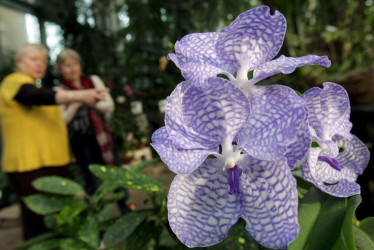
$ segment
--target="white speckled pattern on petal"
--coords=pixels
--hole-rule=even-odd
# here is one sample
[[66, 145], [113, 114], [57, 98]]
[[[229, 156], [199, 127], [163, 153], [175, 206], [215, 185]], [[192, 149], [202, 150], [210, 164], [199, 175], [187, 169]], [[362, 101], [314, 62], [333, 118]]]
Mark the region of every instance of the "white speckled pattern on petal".
[[222, 172], [222, 167], [217, 159], [212, 160], [208, 160], [194, 172], [188, 176], [178, 175], [174, 178], [168, 196], [168, 208], [169, 222], [172, 229], [182, 243], [189, 247], [202, 247], [214, 245], [223, 240], [227, 235], [228, 231], [232, 225], [236, 223], [240, 216], [241, 208], [239, 196], [233, 195], [229, 195], [229, 186], [227, 178], [227, 172]]
[[191, 87], [185, 94], [183, 100], [183, 110], [184, 120], [187, 126], [188, 126], [198, 133], [203, 134], [209, 137], [211, 141], [216, 140], [218, 144], [222, 144], [222, 139], [225, 138], [231, 143], [243, 125], [247, 120], [249, 113], [249, 105], [248, 100], [244, 93], [233, 84], [225, 79], [215, 77], [207, 79], [207, 81], [198, 88], [196, 87]]
[[216, 46], [217, 53], [222, 62], [230, 67], [233, 72], [237, 71], [243, 66], [247, 71], [252, 70], [261, 64], [272, 59], [279, 51], [282, 45], [286, 29], [286, 21], [283, 15], [277, 11], [271, 16], [269, 7], [265, 6], [261, 6], [247, 11], [238, 16], [236, 20], [233, 21], [231, 25], [223, 29], [219, 35], [219, 36]]
[[154, 132], [152, 136], [152, 141], [151, 145], [157, 152], [161, 158], [164, 163], [169, 167], [169, 169], [177, 174], [188, 174], [192, 172], [202, 164], [202, 163], [207, 157], [210, 154], [214, 151], [217, 151], [217, 149], [212, 150], [200, 149], [179, 149], [175, 147], [172, 143], [165, 127], [163, 127]]
[[275, 161], [262, 161], [246, 155], [239, 164], [243, 167], [243, 172], [247, 178], [242, 178], [242, 187], [244, 200], [242, 217], [246, 220], [247, 224], [246, 228], [254, 238], [258, 242], [266, 247], [273, 248], [286, 248], [295, 239], [299, 232], [298, 215], [298, 199], [296, 185], [296, 181], [289, 170], [286, 159], [282, 158]]
[[293, 141], [304, 120], [306, 114], [306, 110], [301, 98], [294, 96], [272, 95], [261, 95], [251, 98], [250, 102], [251, 112], [247, 122], [239, 133], [238, 138], [239, 146], [243, 147], [248, 154], [259, 159], [266, 160], [272, 160], [281, 157], [286, 153], [287, 145]]

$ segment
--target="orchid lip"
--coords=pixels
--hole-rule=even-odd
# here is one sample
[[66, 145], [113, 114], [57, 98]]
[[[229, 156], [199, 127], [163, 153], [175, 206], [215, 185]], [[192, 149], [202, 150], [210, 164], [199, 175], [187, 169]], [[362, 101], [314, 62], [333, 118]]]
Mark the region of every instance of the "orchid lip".
[[336, 170], [341, 171], [343, 168], [343, 166], [339, 164], [339, 163], [336, 159], [325, 156], [319, 156], [318, 159], [320, 161], [326, 162], [328, 164], [333, 168]]
[[240, 177], [242, 173], [242, 169], [240, 169], [236, 164], [233, 168], [229, 168], [228, 171], [228, 175], [227, 177], [229, 184], [230, 187], [229, 194], [239, 195], [243, 193], [241, 192], [240, 187]]

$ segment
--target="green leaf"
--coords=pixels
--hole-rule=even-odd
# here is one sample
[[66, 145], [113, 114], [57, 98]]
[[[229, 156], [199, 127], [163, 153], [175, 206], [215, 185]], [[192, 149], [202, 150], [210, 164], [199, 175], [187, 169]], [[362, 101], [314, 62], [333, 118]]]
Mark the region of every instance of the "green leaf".
[[373, 241], [368, 234], [367, 234], [362, 230], [359, 228], [354, 226], [353, 228], [354, 236], [356, 244], [357, 250], [373, 250], [374, 248], [374, 243]]
[[53, 238], [55, 239], [51, 239], [35, 244], [34, 244], [30, 247], [26, 249], [30, 250], [53, 250], [58, 249], [62, 242], [66, 240], [67, 239]]
[[90, 169], [92, 173], [99, 178], [110, 182], [117, 183], [121, 186], [131, 189], [135, 189], [139, 190], [155, 192], [160, 190], [161, 186], [160, 182], [154, 179], [149, 176], [137, 171], [134, 171], [118, 167], [99, 165], [90, 165]]
[[57, 234], [53, 232], [47, 232], [32, 238], [22, 243], [17, 245], [14, 249], [15, 250], [28, 249], [31, 245], [38, 244], [45, 241], [55, 237]]
[[[155, 249], [155, 247], [149, 247], [150, 243], [154, 238], [155, 240], [159, 238], [161, 234], [162, 227], [156, 225], [155, 221], [144, 221], [146, 222], [140, 224], [131, 234], [127, 239], [126, 242], [125, 249], [128, 250], [149, 249]], [[164, 246], [159, 248], [160, 249], [167, 249], [165, 245], [162, 245]], [[175, 243], [178, 243], [182, 245], [178, 239], [178, 242], [174, 242]], [[171, 249], [176, 249], [174, 245]], [[173, 242], [167, 242], [172, 244], [174, 243]]]
[[362, 200], [361, 199], [360, 195], [356, 195], [348, 199], [347, 206], [343, 223], [341, 230], [340, 236], [338, 238], [336, 243], [335, 244], [333, 249], [337, 250], [341, 250], [345, 249], [348, 250], [352, 250], [356, 249], [355, 244], [353, 232], [353, 222], [355, 214], [355, 211]]
[[63, 224], [68, 221], [70, 221], [80, 214], [83, 211], [89, 207], [84, 203], [75, 203], [77, 204], [68, 205], [61, 210], [57, 218], [57, 223], [59, 224]]
[[247, 230], [245, 230], [245, 223], [243, 220], [239, 220], [230, 230], [228, 234], [227, 238], [220, 243], [216, 245], [207, 248], [210, 250], [231, 249], [244, 250], [249, 249], [258, 250], [260, 249], [260, 245], [255, 241]]
[[359, 228], [367, 234], [371, 239], [374, 243], [374, 217], [367, 217], [359, 223]]
[[109, 204], [105, 206], [96, 214], [96, 219], [97, 219], [99, 223], [101, 223], [110, 219], [113, 217], [113, 204]]
[[299, 216], [300, 232], [295, 241], [290, 244], [289, 248], [290, 250], [309, 249], [331, 249], [333, 245], [336, 241], [339, 235], [342, 223], [343, 223], [346, 205], [346, 199], [338, 198], [330, 196], [320, 191], [316, 188], [312, 187], [299, 204]]
[[85, 194], [85, 192], [83, 188], [77, 183], [69, 179], [57, 176], [45, 176], [47, 177], [42, 177], [35, 180], [32, 184], [36, 189], [45, 192], [54, 194], [65, 195], [80, 195]]
[[100, 241], [100, 237], [99, 226], [98, 222], [95, 217], [93, 217], [89, 216], [81, 226], [78, 232], [78, 235], [79, 239], [86, 243], [95, 249], [97, 249], [99, 245]]
[[25, 203], [27, 207], [33, 211], [38, 214], [45, 215], [52, 213], [57, 212], [61, 210], [68, 204], [77, 204], [82, 203], [82, 201], [74, 197], [64, 196], [52, 195], [40, 194], [36, 194], [24, 198]]
[[144, 161], [138, 164], [132, 165], [129, 167], [127, 168], [130, 170], [137, 171], [141, 171], [153, 164], [154, 164], [160, 161], [160, 159], [159, 158], [155, 158], [150, 160]]
[[104, 238], [104, 244], [107, 246], [112, 246], [123, 241], [146, 219], [146, 217], [152, 214], [152, 210], [143, 210], [141, 211], [137, 211], [131, 212], [122, 216], [116, 220], [114, 224], [108, 228], [104, 235], [103, 240]]

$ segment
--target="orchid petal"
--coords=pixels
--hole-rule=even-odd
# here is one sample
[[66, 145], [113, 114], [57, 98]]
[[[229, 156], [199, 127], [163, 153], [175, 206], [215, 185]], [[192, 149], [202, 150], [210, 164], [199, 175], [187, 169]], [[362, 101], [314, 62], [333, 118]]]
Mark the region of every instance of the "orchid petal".
[[304, 160], [305, 157], [309, 149], [312, 142], [310, 136], [307, 123], [305, 122], [301, 129], [297, 132], [296, 136], [293, 142], [287, 146], [287, 149], [285, 154], [284, 157], [286, 157], [290, 169], [293, 169], [300, 164], [302, 160]]
[[341, 172], [347, 180], [352, 181], [356, 181], [358, 175], [361, 175], [368, 164], [370, 157], [370, 153], [366, 146], [359, 140], [356, 136], [352, 135], [352, 139], [348, 140], [349, 139], [339, 135], [333, 136], [333, 140], [339, 147], [342, 150], [336, 158], [336, 159], [343, 167]]
[[207, 137], [211, 142], [215, 141], [217, 145], [223, 143], [223, 139], [225, 138], [231, 143], [240, 129], [247, 120], [249, 113], [249, 107], [248, 100], [243, 92], [230, 82], [222, 78], [213, 77], [215, 78], [210, 78], [203, 84], [199, 88], [195, 87], [191, 87], [185, 94], [183, 100], [183, 108], [184, 120], [187, 126], [191, 128], [198, 133]]
[[299, 230], [297, 210], [298, 204], [298, 199], [296, 185], [296, 181], [289, 170], [285, 157], [275, 161], [264, 161], [253, 158], [247, 155], [239, 163], [243, 168], [243, 172], [247, 178], [243, 178], [242, 185], [243, 196], [244, 200], [242, 216], [247, 222], [246, 228], [254, 238], [258, 242], [268, 248], [286, 248], [295, 239], [298, 234]]
[[249, 116], [248, 121], [243, 127], [238, 136], [238, 144], [249, 154], [259, 159], [266, 160], [273, 160], [282, 156], [286, 153], [287, 145], [291, 143], [305, 118], [306, 110], [302, 101], [301, 98], [294, 96], [270, 95], [262, 95], [251, 98], [250, 102], [251, 112]]
[[340, 134], [349, 138], [352, 125], [350, 121], [349, 122], [350, 106], [348, 96], [345, 90], [339, 85], [332, 83], [325, 83], [323, 89], [315, 87], [307, 91], [301, 96], [304, 100], [308, 110], [308, 119], [309, 125], [313, 128], [316, 133], [316, 136], [322, 140], [330, 140], [336, 134]]
[[294, 96], [298, 96], [298, 94], [291, 88], [287, 86], [283, 85], [269, 85], [265, 86], [257, 85], [256, 87], [265, 89], [263, 91], [264, 96], [265, 95], [275, 95]]
[[343, 87], [337, 84], [329, 82], [323, 83], [323, 90], [321, 94], [321, 99], [322, 111], [328, 118], [323, 120], [324, 126], [328, 128], [331, 132], [330, 133], [331, 136], [338, 134], [342, 135], [348, 138], [352, 137], [350, 133], [353, 123], [349, 122], [350, 111], [351, 113], [348, 93], [346, 91]]
[[258, 67], [259, 68], [254, 69], [253, 76], [254, 81], [257, 82], [261, 80], [279, 73], [287, 74], [291, 73], [298, 67], [309, 65], [317, 65], [326, 67], [330, 67], [331, 62], [326, 56], [322, 56], [310, 55], [296, 58], [292, 57], [288, 57], [281, 55], [280, 57], [274, 60], [266, 62]]
[[227, 235], [228, 231], [232, 225], [236, 223], [240, 216], [241, 208], [239, 197], [235, 195], [229, 195], [229, 186], [227, 178], [227, 173], [222, 171], [222, 167], [217, 159], [212, 160], [208, 160], [201, 165], [197, 170], [187, 176], [181, 175], [177, 175], [174, 179], [171, 185], [168, 196], [168, 206], [169, 222], [172, 229], [182, 243], [189, 247], [203, 247], [213, 245], [223, 240]]
[[196, 132], [185, 124], [183, 116], [182, 107], [182, 101], [185, 93], [192, 85], [186, 81], [179, 84], [167, 99], [166, 111], [165, 116], [165, 124], [169, 135], [174, 144], [177, 148], [188, 149], [209, 149], [218, 146], [215, 142], [210, 142], [209, 138], [203, 137]]
[[313, 183], [317, 187], [324, 192], [336, 197], [348, 197], [360, 193], [360, 186], [353, 181], [348, 180], [352, 178], [351, 173], [347, 174], [347, 170], [344, 170], [345, 168], [344, 164], [342, 165], [340, 161], [339, 163], [343, 166], [343, 171], [339, 171], [333, 168], [325, 162], [317, 160], [320, 154], [321, 149], [317, 148], [311, 148], [309, 151], [307, 161], [301, 166], [303, 177], [304, 179]]
[[214, 150], [196, 149], [179, 149], [173, 146], [172, 142], [167, 132], [166, 127], [162, 127], [154, 132], [152, 136], [152, 145], [159, 155], [164, 163], [168, 166], [170, 170], [177, 174], [188, 174], [192, 172], [202, 164], [209, 154], [210, 155]]
[[220, 73], [230, 75], [225, 69], [224, 71], [225, 66], [221, 64], [215, 51], [215, 44], [219, 34], [215, 32], [209, 32], [207, 33], [195, 33], [187, 35], [175, 44], [175, 54], [169, 54], [169, 58], [180, 68], [184, 77], [189, 81], [195, 83], [201, 83], [207, 78], [219, 75]]
[[223, 64], [225, 64], [231, 68], [230, 72], [238, 71], [242, 67], [247, 72], [255, 68], [259, 65], [273, 58], [279, 51], [282, 45], [286, 29], [286, 21], [283, 15], [277, 11], [271, 16], [269, 7], [265, 6], [261, 6], [242, 13], [237, 19], [233, 21], [231, 25], [223, 29], [220, 34], [216, 46], [217, 54]]

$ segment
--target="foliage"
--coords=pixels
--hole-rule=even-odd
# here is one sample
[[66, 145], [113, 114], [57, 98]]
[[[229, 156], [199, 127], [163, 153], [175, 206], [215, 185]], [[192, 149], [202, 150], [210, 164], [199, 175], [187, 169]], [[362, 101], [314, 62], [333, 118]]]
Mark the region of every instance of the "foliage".
[[[72, 181], [57, 177], [41, 177], [32, 184], [38, 189], [50, 193], [46, 194], [29, 196], [25, 200], [29, 208], [38, 213], [45, 215], [45, 223], [51, 231], [18, 245], [15, 249], [95, 249], [99, 248], [112, 249], [122, 248], [127, 249], [188, 249], [181, 244], [171, 230], [168, 224], [166, 210], [166, 197], [161, 188], [161, 183], [142, 173], [143, 169], [150, 166], [158, 160], [154, 160], [138, 164], [127, 169], [109, 166], [97, 165], [90, 165], [91, 171], [103, 181], [97, 192], [91, 197], [85, 194], [82, 187]], [[374, 246], [374, 217], [369, 217], [359, 223], [355, 218], [355, 210], [361, 201], [359, 194], [350, 198], [338, 198], [327, 195], [305, 181], [298, 179], [300, 196], [299, 212], [300, 234], [288, 249], [371, 249], [370, 246]], [[112, 219], [114, 203], [121, 198], [121, 194], [110, 194], [120, 186], [144, 191], [148, 196], [153, 206], [149, 209], [133, 211]], [[244, 220], [239, 220], [230, 230], [227, 238], [217, 245], [200, 249], [207, 249], [211, 250], [220, 249], [267, 249], [257, 243], [245, 229], [245, 224]], [[298, 178], [298, 174], [295, 170], [294, 175]]]

